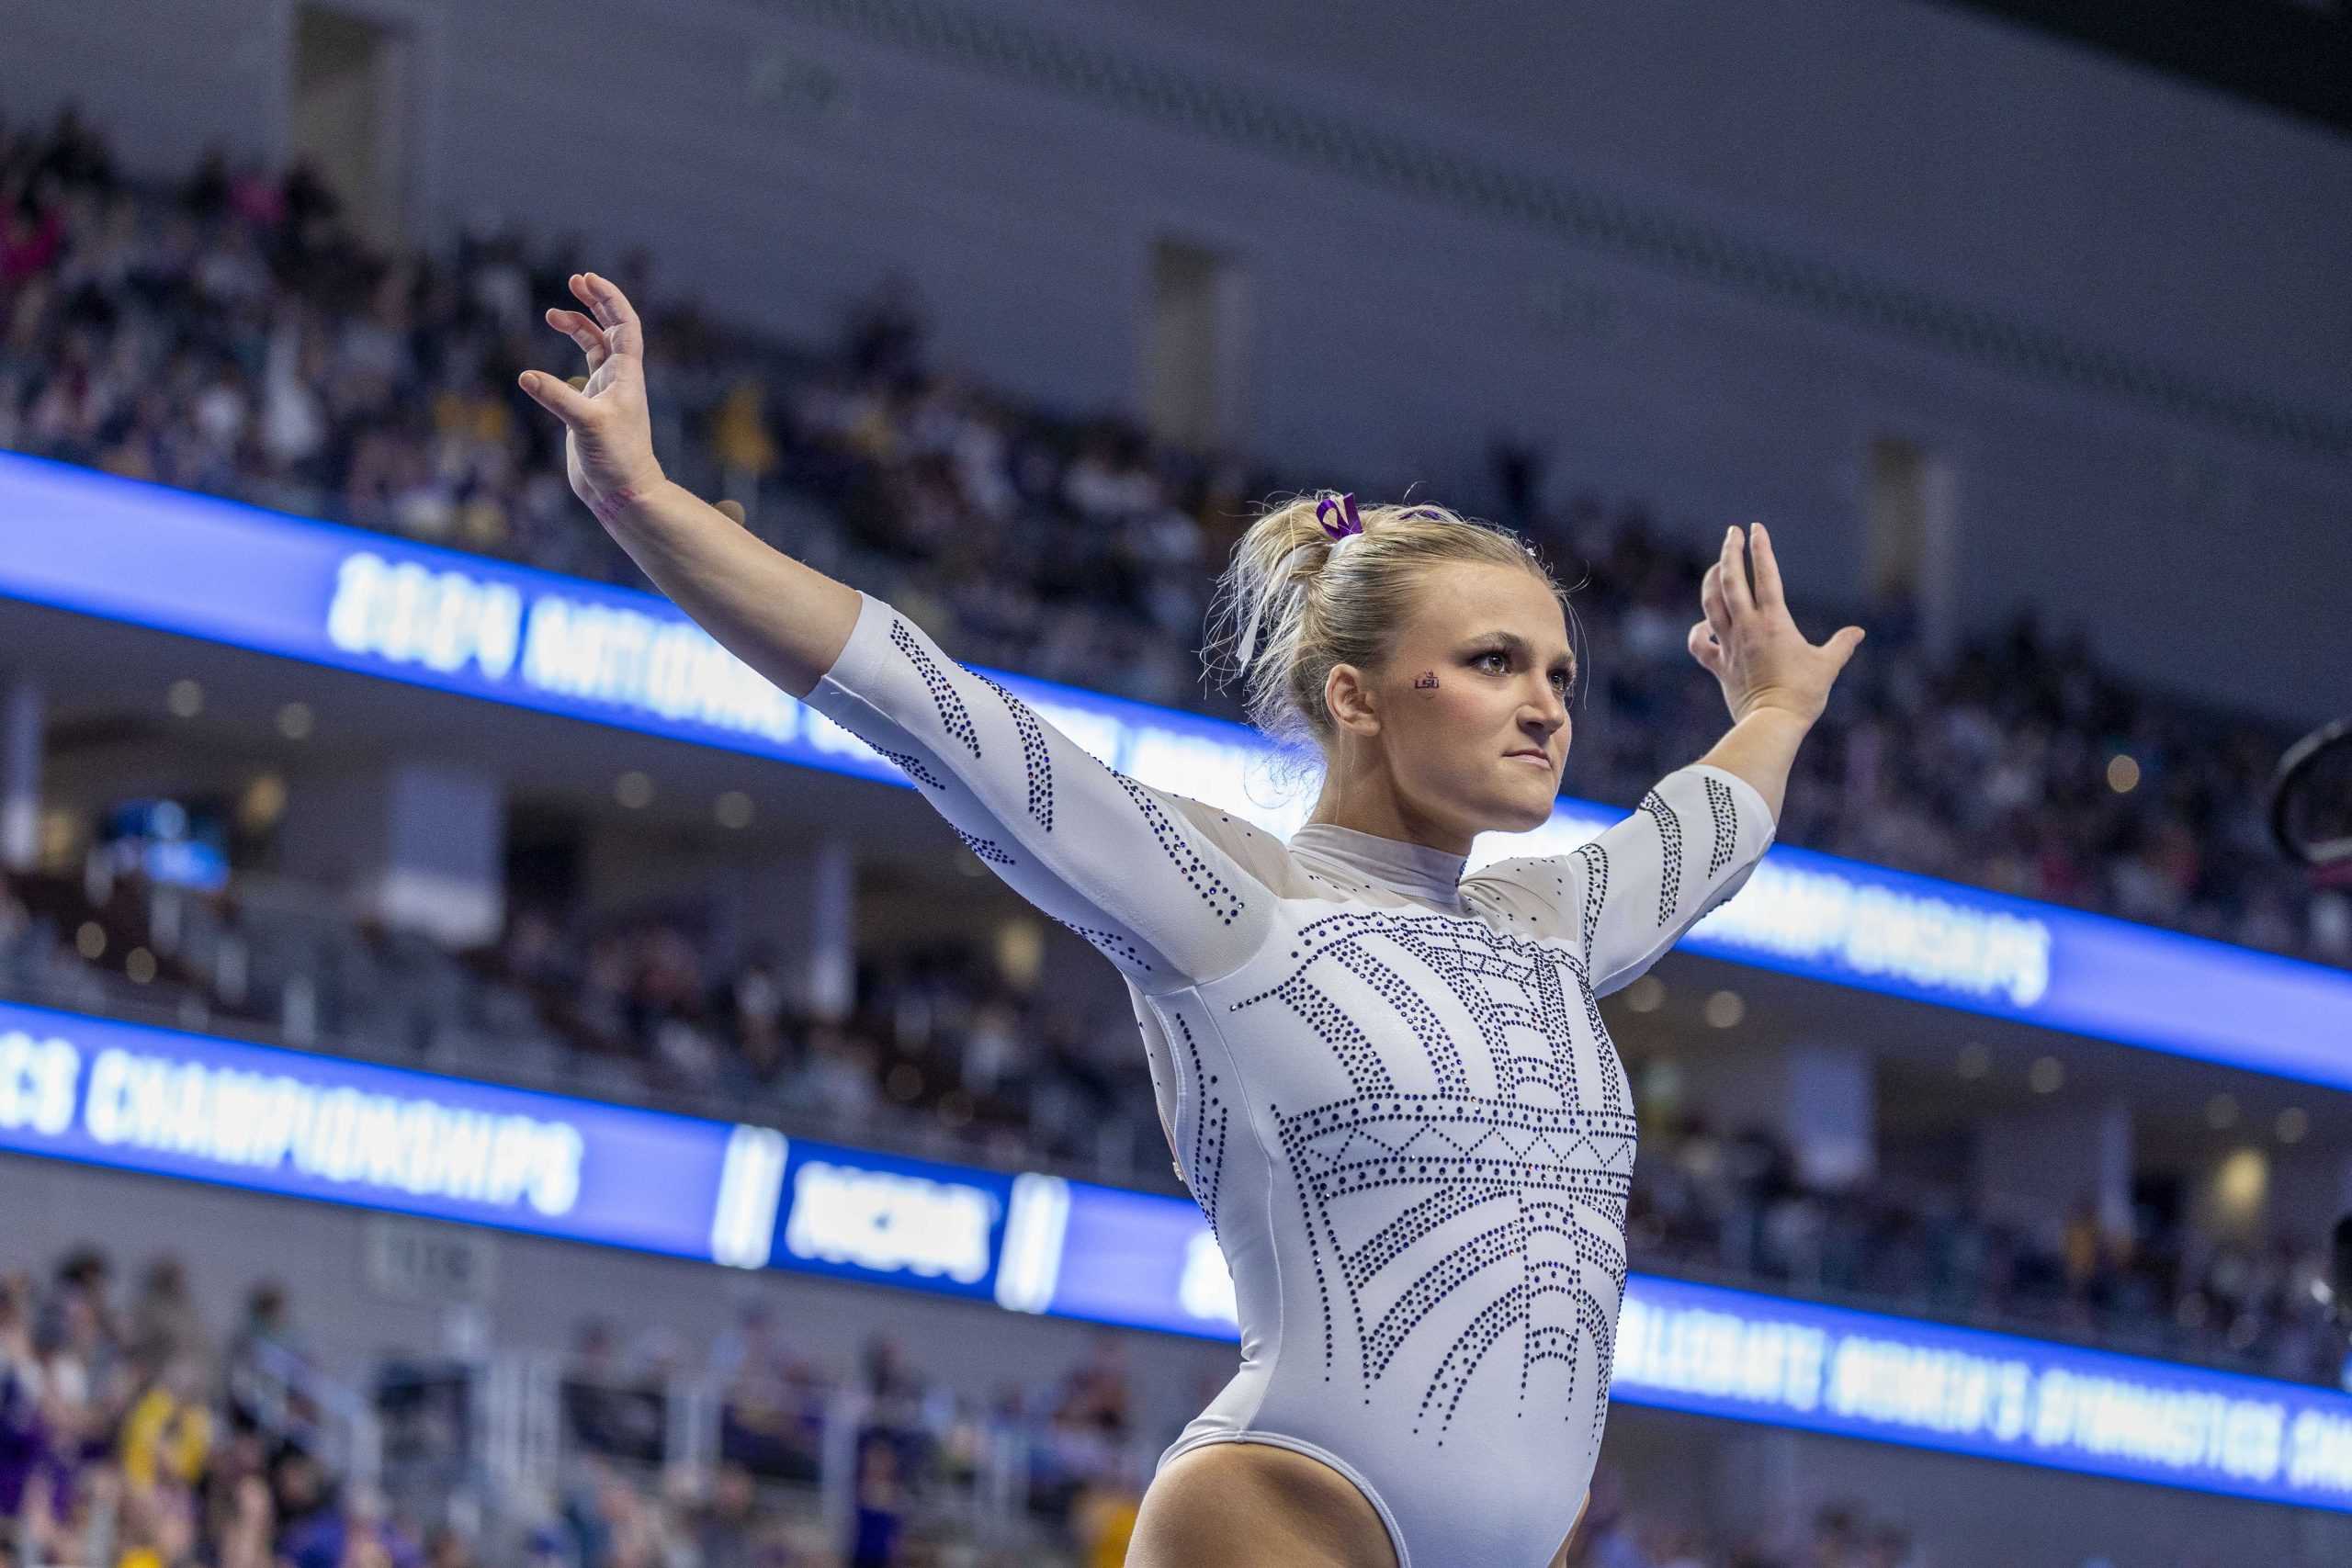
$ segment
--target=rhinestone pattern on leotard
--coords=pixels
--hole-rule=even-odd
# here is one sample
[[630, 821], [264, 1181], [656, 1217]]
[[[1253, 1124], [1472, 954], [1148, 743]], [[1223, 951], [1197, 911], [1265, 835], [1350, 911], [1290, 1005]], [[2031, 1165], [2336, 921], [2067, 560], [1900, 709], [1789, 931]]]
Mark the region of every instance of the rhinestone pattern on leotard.
[[1597, 842], [1589, 841], [1577, 849], [1573, 855], [1587, 866], [1585, 900], [1581, 919], [1581, 952], [1589, 954], [1591, 951], [1600, 912], [1605, 906], [1610, 871], [1608, 852]]
[[1051, 759], [1039, 721], [1026, 704], [993, 679], [959, 664], [965, 671], [998, 695], [1013, 721], [1021, 741], [1028, 789], [1027, 809], [1031, 818], [1048, 831], [1053, 828], [1053, 775]]
[[944, 792], [947, 786], [924, 766], [921, 759], [913, 754], [896, 750], [881, 746], [854, 728], [835, 718], [834, 722], [879, 755], [893, 763], [915, 782]]
[[992, 840], [980, 838], [959, 829], [954, 829], [950, 828], [977, 857], [987, 863], [1007, 866], [1016, 863], [1011, 855]]
[[1712, 819], [1713, 837], [1708, 874], [1711, 880], [1730, 864], [1737, 851], [1737, 816], [1734, 795], [1728, 786], [1713, 776], [1702, 776]]
[[[1241, 891], [1216, 871], [1187, 832], [1180, 829], [1156, 797], [1133, 780], [1087, 753], [1135, 803], [1166, 856], [1223, 924], [1230, 925], [1247, 908]], [[1027, 705], [995, 681], [958, 662], [957, 667], [993, 692], [1004, 705], [1022, 739], [1029, 814], [1046, 832], [1053, 829], [1053, 763], [1040, 724]], [[979, 736], [956, 687], [899, 619], [893, 618], [889, 640], [904, 654], [933, 697], [942, 726], [951, 737], [962, 740], [976, 759], [982, 755]], [[1107, 954], [1142, 962], [1134, 942], [1119, 934], [1063, 922]], [[975, 839], [957, 831], [982, 859], [1009, 867], [1018, 863], [991, 840]], [[911, 761], [887, 752], [912, 773]], [[982, 843], [997, 850], [994, 855], [982, 852]]]
[[1191, 1061], [1191, 1098], [1195, 1101], [1191, 1181], [1202, 1184], [1192, 1190], [1215, 1239], [1217, 1235], [1217, 1203], [1231, 1108], [1218, 1089], [1219, 1075], [1204, 1076], [1198, 1044], [1188, 1021], [1180, 1013], [1173, 1015]]
[[1060, 918], [1048, 915], [1067, 929], [1088, 942], [1106, 956], [1131, 965], [1148, 975], [1153, 973], [1155, 968], [1134, 942], [1119, 932], [1084, 926]]
[[[1487, 1351], [1513, 1325], [1525, 1329], [1518, 1390], [1523, 1405], [1542, 1362], [1561, 1361], [1573, 1386], [1582, 1340], [1590, 1339], [1604, 1406], [1615, 1314], [1583, 1286], [1577, 1263], [1597, 1266], [1623, 1292], [1623, 1211], [1637, 1138], [1618, 1060], [1596, 1010], [1581, 960], [1564, 946], [1498, 932], [1479, 919], [1385, 910], [1334, 914], [1300, 927], [1291, 971], [1273, 987], [1229, 1004], [1233, 1011], [1272, 1002], [1287, 1006], [1331, 1054], [1352, 1093], [1317, 1108], [1270, 1109], [1306, 1212], [1322, 1322], [1327, 1382], [1335, 1376], [1340, 1323], [1351, 1324], [1364, 1400], [1419, 1326], [1454, 1293], [1519, 1264], [1444, 1354], [1419, 1399], [1414, 1432], [1434, 1420], [1439, 1442]], [[1492, 1204], [1495, 1218], [1408, 1281], [1387, 1277], [1414, 1243]], [[1374, 1037], [1392, 1053], [1407, 1038], [1420, 1053], [1412, 1076], [1434, 1090], [1402, 1090]], [[1446, 1031], [1429, 998], [1450, 998], [1472, 1022], [1461, 1039]], [[1352, 1019], [1333, 992], [1358, 998], [1367, 990], [1388, 1010], [1379, 1018]], [[1583, 1082], [1574, 1021], [1582, 1016], [1600, 1083]], [[1367, 1206], [1383, 1210], [1378, 1224], [1363, 1218]]]
[[1682, 856], [1680, 818], [1654, 789], [1645, 794], [1638, 809], [1653, 818], [1661, 841], [1663, 866], [1659, 888], [1658, 923], [1662, 926], [1670, 919], [1680, 890]]

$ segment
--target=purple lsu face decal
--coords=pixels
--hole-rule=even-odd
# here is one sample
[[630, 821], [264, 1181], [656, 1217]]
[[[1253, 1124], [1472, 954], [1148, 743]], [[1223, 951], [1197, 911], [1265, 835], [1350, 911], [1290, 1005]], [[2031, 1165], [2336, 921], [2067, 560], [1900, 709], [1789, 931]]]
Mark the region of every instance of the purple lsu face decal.
[[1414, 689], [1437, 689], [1440, 683], [1434, 671], [1426, 671], [1413, 682]]

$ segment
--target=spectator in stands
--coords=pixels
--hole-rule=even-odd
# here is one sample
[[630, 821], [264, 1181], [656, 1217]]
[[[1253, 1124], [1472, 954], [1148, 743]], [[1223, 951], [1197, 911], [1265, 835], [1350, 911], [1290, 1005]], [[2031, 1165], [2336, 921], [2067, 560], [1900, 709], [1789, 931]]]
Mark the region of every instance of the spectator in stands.
[[1815, 1513], [1805, 1568], [1860, 1568], [1861, 1527], [1858, 1506], [1846, 1502], [1834, 1502], [1823, 1505]]
[[607, 1463], [593, 1459], [584, 1462], [582, 1481], [568, 1494], [564, 1516], [575, 1543], [579, 1568], [657, 1568], [669, 1550], [667, 1520], [660, 1504], [643, 1495]]
[[124, 1416], [118, 1440], [119, 1461], [133, 1500], [143, 1499], [152, 1491], [190, 1487], [207, 1472], [215, 1435], [207, 1371], [198, 1350], [173, 1356], [150, 1377]]
[[1125, 1339], [1113, 1330], [1102, 1329], [1092, 1334], [1089, 1356], [1070, 1371], [1064, 1384], [1055, 1420], [1096, 1429], [1109, 1443], [1123, 1444], [1132, 1430], [1132, 1396]]
[[1108, 1466], [1086, 1480], [1071, 1509], [1072, 1533], [1080, 1548], [1082, 1568], [1123, 1568], [1140, 1508], [1141, 1492]]
[[720, 1473], [724, 1483], [731, 1472], [748, 1476], [749, 1470], [775, 1480], [811, 1481], [817, 1479], [822, 1438], [822, 1393], [817, 1370], [789, 1351], [769, 1303], [756, 1299], [743, 1304], [736, 1325], [714, 1343], [709, 1371], [722, 1385], [720, 1456], [730, 1462]]
[[163, 1254], [150, 1260], [139, 1296], [130, 1310], [128, 1350], [135, 1359], [153, 1367], [181, 1357], [209, 1355], [209, 1337], [189, 1291], [184, 1263], [176, 1256]]
[[312, 1359], [306, 1340], [291, 1321], [287, 1292], [281, 1281], [265, 1279], [253, 1286], [246, 1298], [245, 1317], [232, 1340], [231, 1357], [232, 1362], [252, 1362], [271, 1355], [304, 1365]]
[[[452, 1526], [445, 1525], [434, 1530], [427, 1539], [424, 1551], [425, 1568], [481, 1568], [481, 1562], [473, 1543], [464, 1532]], [[702, 1568], [714, 1568], [714, 1564], [707, 1558]]]
[[808, 1032], [807, 1066], [786, 1093], [785, 1106], [812, 1117], [829, 1119], [845, 1125], [866, 1122], [879, 1100], [875, 1076], [879, 1054], [870, 1043], [832, 1023], [818, 1022]]
[[584, 1318], [576, 1327], [573, 1352], [561, 1386], [567, 1427], [572, 1438], [587, 1452], [650, 1463], [661, 1459], [666, 1427], [666, 1398], [659, 1382], [622, 1364], [615, 1325], [601, 1316]]
[[797, 1063], [791, 1032], [786, 1029], [786, 997], [773, 951], [763, 948], [750, 954], [726, 987], [725, 1031], [732, 1038], [733, 1050], [723, 1057], [719, 1069], [718, 1092], [733, 1097], [772, 1098], [782, 1076]]
[[217, 1568], [275, 1568], [271, 1550], [275, 1525], [268, 1483], [256, 1473], [241, 1477], [227, 1492], [227, 1501], [209, 1539], [217, 1541]]
[[847, 1568], [895, 1568], [899, 1560], [906, 1499], [899, 1475], [899, 1446], [882, 1432], [863, 1433], [858, 1446], [852, 1520], [846, 1552]]
[[51, 1417], [61, 1439], [69, 1443], [95, 1440], [116, 1425], [133, 1391], [132, 1372], [120, 1345], [107, 1292], [112, 1269], [103, 1252], [85, 1247], [68, 1255], [58, 1267], [56, 1286], [47, 1305], [44, 1376], [52, 1398]]
[[678, 1501], [678, 1512], [684, 1522], [682, 1534], [690, 1540], [697, 1568], [752, 1568], [762, 1520], [753, 1475], [741, 1464], [723, 1463], [708, 1474], [707, 1483], [698, 1489], [687, 1489]]
[[43, 1418], [44, 1372], [34, 1344], [32, 1286], [29, 1278], [18, 1272], [0, 1276], [0, 1520], [15, 1520], [24, 1505], [25, 1494], [48, 1450], [48, 1432]]
[[877, 1331], [866, 1337], [860, 1359], [864, 1385], [867, 1394], [878, 1403], [899, 1402], [917, 1395], [921, 1390], [920, 1381], [906, 1359], [905, 1353], [897, 1337], [886, 1332]]
[[271, 1493], [271, 1513], [277, 1531], [276, 1549], [285, 1555], [288, 1541], [299, 1534], [318, 1530], [334, 1510], [335, 1499], [326, 1469], [311, 1451], [296, 1444], [281, 1441], [270, 1458], [267, 1473]]
[[367, 1564], [368, 1568], [422, 1568], [424, 1551], [387, 1513], [383, 1497], [369, 1488], [346, 1488], [340, 1506], [320, 1509], [309, 1523], [283, 1537], [278, 1551], [296, 1568], [352, 1568], [356, 1564]]
[[118, 1523], [119, 1568], [193, 1568], [199, 1541], [195, 1497], [189, 1488], [175, 1481], [143, 1488], [127, 1485]]

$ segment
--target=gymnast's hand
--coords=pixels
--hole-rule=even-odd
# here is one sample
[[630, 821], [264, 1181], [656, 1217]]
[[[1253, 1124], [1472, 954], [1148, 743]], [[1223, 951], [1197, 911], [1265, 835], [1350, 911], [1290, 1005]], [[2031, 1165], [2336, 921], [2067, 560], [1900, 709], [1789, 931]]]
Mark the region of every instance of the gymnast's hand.
[[539, 371], [525, 371], [518, 379], [523, 390], [565, 423], [567, 470], [572, 491], [604, 521], [666, 480], [653, 452], [642, 365], [644, 344], [639, 320], [619, 288], [597, 274], [572, 274], [569, 286], [594, 315], [551, 307], [545, 314], [549, 326], [571, 338], [583, 350], [589, 374], [568, 384]]
[[1737, 527], [1728, 529], [1719, 561], [1707, 570], [1701, 587], [1704, 618], [1690, 628], [1687, 640], [1691, 656], [1718, 679], [1735, 723], [1759, 710], [1773, 709], [1792, 714], [1810, 727], [1824, 712], [1830, 689], [1865, 635], [1860, 626], [1846, 626], [1821, 646], [1809, 645], [1792, 619], [1768, 532], [1760, 523], [1753, 525], [1754, 590], [1748, 584], [1748, 543]]

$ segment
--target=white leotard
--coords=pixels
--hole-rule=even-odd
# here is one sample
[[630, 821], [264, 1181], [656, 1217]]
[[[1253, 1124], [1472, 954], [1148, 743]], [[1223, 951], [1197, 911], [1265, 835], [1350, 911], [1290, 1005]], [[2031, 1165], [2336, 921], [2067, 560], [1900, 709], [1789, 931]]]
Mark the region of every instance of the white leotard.
[[1631, 981], [1746, 880], [1775, 832], [1764, 799], [1738, 775], [1697, 763], [1668, 774], [1623, 822], [1567, 855], [1505, 860], [1464, 878], [1464, 857], [1323, 824], [1305, 827], [1287, 843], [1214, 807], [1115, 773], [993, 681], [965, 669], [889, 604], [866, 595], [850, 641], [808, 702], [900, 766], [978, 857], [1039, 908], [1089, 940], [1126, 978], [1183, 1177], [1213, 1229], [1235, 1280], [1240, 1370], [1159, 1461], [1209, 1442], [1248, 1440], [1302, 1451], [1350, 1478], [1381, 1515], [1402, 1568], [1545, 1568], [1580, 1510], [1600, 1441], [1625, 1271], [1625, 1206], [1637, 1139], [1629, 1083], [1594, 999]]

